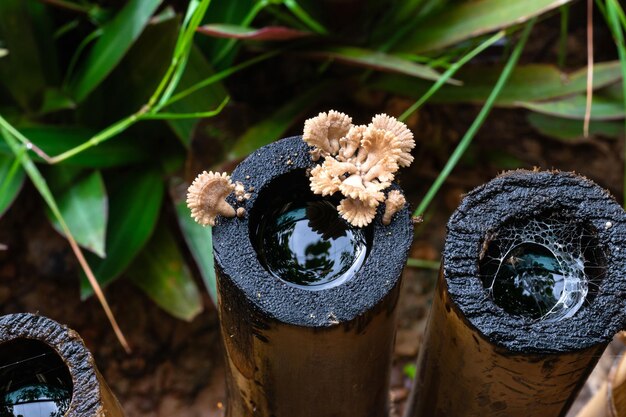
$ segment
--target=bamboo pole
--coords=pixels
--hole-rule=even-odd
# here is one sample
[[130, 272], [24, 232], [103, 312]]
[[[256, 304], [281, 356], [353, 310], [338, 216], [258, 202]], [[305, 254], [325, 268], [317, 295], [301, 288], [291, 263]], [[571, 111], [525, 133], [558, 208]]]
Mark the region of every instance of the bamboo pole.
[[[41, 357], [46, 357], [46, 360], [59, 360], [67, 368], [67, 372], [71, 380], [71, 401], [63, 417], [125, 417], [122, 408], [96, 367], [92, 356], [85, 346], [79, 335], [74, 331], [54, 321], [42, 316], [25, 313], [0, 316], [0, 353], [0, 376], [6, 369], [11, 368], [15, 375], [30, 376], [26, 374], [20, 374], [20, 368]], [[51, 371], [58, 372], [58, 368]]]
[[400, 277], [413, 236], [408, 208], [401, 209], [388, 227], [381, 223], [382, 207], [371, 227], [368, 253], [361, 267], [342, 280], [317, 288], [306, 288], [283, 281], [268, 271], [258, 256], [259, 244], [254, 237], [259, 219], [275, 198], [298, 199], [309, 192], [305, 170], [313, 166], [307, 147], [299, 136], [279, 141], [261, 149], [239, 165], [232, 175], [234, 181], [241, 181], [254, 191], [251, 198], [243, 203], [248, 215], [245, 219], [224, 219], [213, 230], [215, 258], [218, 276], [219, 310], [222, 334], [226, 353], [228, 398], [226, 408], [226, 417], [260, 416], [265, 417], [384, 417], [388, 416], [389, 380], [396, 319], [396, 309], [401, 283]]
[[[626, 221], [623, 209], [602, 189], [587, 179], [569, 173], [520, 171], [506, 173], [469, 193], [449, 221], [441, 271], [423, 345], [418, 358], [416, 379], [407, 410], [406, 417], [471, 416], [564, 416], [569, 407], [613, 335], [621, 329], [624, 317], [624, 305], [626, 260], [620, 251], [626, 250]], [[585, 283], [589, 290], [582, 304], [560, 315], [532, 317], [511, 309], [513, 293], [495, 295], [494, 282], [505, 275], [485, 276], [483, 266], [494, 245], [512, 230], [538, 224], [563, 224], [562, 236], [569, 231], [580, 234], [579, 239], [556, 247], [585, 256]], [[544, 244], [547, 236], [554, 236], [539, 229], [536, 241]], [[523, 239], [534, 239], [527, 232], [519, 232]], [[503, 252], [498, 273], [508, 256]]]

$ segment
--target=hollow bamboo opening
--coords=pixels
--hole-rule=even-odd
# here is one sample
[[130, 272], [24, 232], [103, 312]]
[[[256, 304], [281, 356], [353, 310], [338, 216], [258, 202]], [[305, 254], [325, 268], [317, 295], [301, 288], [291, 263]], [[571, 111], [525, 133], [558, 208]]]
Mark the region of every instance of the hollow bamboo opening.
[[620, 296], [626, 287], [623, 277], [626, 270], [626, 261], [620, 253], [626, 242], [625, 212], [606, 192], [590, 181], [573, 174], [554, 172], [513, 171], [503, 175], [469, 193], [449, 221], [441, 271], [423, 345], [419, 354], [417, 375], [406, 417], [484, 415], [514, 417], [531, 415], [563, 417], [612, 336], [622, 327], [624, 300]]
[[[352, 245], [353, 238], [344, 239], [350, 232], [343, 223], [333, 223], [338, 216], [323, 206], [329, 201], [315, 197], [309, 191], [306, 170], [314, 166], [307, 147], [300, 137], [292, 137], [262, 148], [238, 166], [231, 177], [254, 190], [250, 199], [243, 203], [249, 216], [243, 219], [223, 219], [213, 231], [218, 283], [220, 321], [226, 354], [228, 399], [226, 409], [227, 417], [261, 416], [272, 417], [386, 417], [388, 413], [388, 388], [401, 274], [412, 238], [412, 227], [408, 210], [402, 210], [388, 227], [382, 224], [382, 206], [370, 229], [363, 231], [366, 252], [359, 263], [354, 258], [360, 256]], [[284, 263], [284, 254], [291, 252], [298, 255]], [[294, 243], [294, 235], [304, 246]], [[267, 258], [279, 256], [278, 262]]]
[[5, 416], [90, 417], [124, 417], [122, 408], [95, 366], [92, 356], [77, 333], [46, 317], [24, 313], [8, 315], [0, 317], [0, 415]]

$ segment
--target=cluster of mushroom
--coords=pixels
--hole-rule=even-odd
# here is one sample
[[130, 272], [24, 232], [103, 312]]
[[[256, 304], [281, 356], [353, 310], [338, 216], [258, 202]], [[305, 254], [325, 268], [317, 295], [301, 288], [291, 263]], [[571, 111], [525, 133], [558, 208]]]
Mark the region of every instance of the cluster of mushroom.
[[213, 172], [205, 172], [199, 174], [188, 189], [187, 200], [187, 205], [191, 211], [191, 215], [196, 222], [204, 226], [215, 226], [216, 217], [219, 215], [226, 217], [243, 217], [245, 214], [245, 210], [242, 206], [236, 210], [230, 204], [226, 202], [226, 198], [234, 191], [237, 201], [241, 202], [245, 199], [250, 198], [250, 193], [247, 193], [244, 185], [240, 182], [233, 183], [229, 175], [225, 173]]
[[345, 197], [339, 203], [338, 210], [342, 217], [351, 224], [357, 227], [367, 226], [374, 219], [378, 205], [384, 201], [386, 206], [383, 222], [388, 225], [394, 213], [405, 205], [405, 200], [401, 193], [395, 190], [388, 193], [387, 198], [383, 191], [390, 186], [398, 169], [409, 166], [413, 160], [411, 152], [415, 145], [412, 133], [405, 124], [386, 114], [380, 114], [373, 117], [370, 125], [353, 125], [350, 117], [343, 113], [332, 110], [327, 113], [323, 112], [305, 122], [303, 140], [314, 148], [311, 152], [312, 159], [316, 161], [323, 157], [323, 163], [312, 169], [310, 180], [312, 192], [326, 197], [339, 192]]

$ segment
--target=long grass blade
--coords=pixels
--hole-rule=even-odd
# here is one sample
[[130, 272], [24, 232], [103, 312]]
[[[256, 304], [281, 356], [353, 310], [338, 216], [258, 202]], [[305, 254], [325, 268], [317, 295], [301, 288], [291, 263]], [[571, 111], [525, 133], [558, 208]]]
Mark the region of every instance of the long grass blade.
[[451, 65], [448, 70], [444, 72], [428, 91], [399, 117], [399, 121], [404, 121], [413, 113], [417, 110], [434, 94], [464, 65], [476, 56], [499, 40], [505, 35], [505, 31], [500, 31], [487, 39], [475, 48], [462, 57], [456, 62]]
[[130, 347], [115, 318], [106, 298], [82, 252], [65, 221], [52, 194], [39, 170], [27, 153], [23, 152], [23, 148], [12, 134], [2, 125], [0, 125], [0, 131], [4, 139], [13, 151], [15, 157], [19, 159], [22, 166], [33, 183], [59, 223], [81, 267], [87, 276], [100, 303], [120, 343], [127, 353], [131, 352]]
[[584, 137], [588, 137], [589, 133], [589, 126], [591, 118], [591, 109], [593, 100], [593, 70], [594, 66], [593, 47], [593, 0], [587, 0], [587, 78], [586, 107], [583, 128], [583, 133]]
[[[623, 96], [625, 101], [624, 105], [626, 108], [626, 48], [624, 36], [624, 32], [626, 29], [626, 18], [624, 18], [624, 12], [619, 3], [614, 0], [606, 0], [606, 14], [607, 22], [612, 33], [617, 47], [622, 73], [622, 82]], [[626, 207], [626, 162], [624, 166], [623, 193], [623, 206]], [[624, 122], [626, 130], [626, 118]]]
[[414, 215], [419, 216], [423, 215], [429, 205], [472, 141], [476, 133], [480, 128], [484, 122], [492, 108], [497, 97], [507, 81], [516, 64], [520, 57], [536, 19], [535, 17], [526, 24], [519, 41], [509, 58], [504, 68], [491, 93], [487, 99], [480, 112], [461, 140], [457, 147], [415, 211]]

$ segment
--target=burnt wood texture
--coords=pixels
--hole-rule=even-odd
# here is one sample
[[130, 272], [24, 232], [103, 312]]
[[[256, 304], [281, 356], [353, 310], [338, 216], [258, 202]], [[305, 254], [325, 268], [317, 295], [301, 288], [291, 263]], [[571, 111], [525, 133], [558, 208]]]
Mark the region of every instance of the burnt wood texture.
[[[626, 289], [626, 218], [622, 207], [604, 190], [589, 180], [571, 173], [517, 170], [505, 173], [468, 194], [449, 221], [441, 271], [423, 345], [418, 358], [416, 379], [406, 417], [508, 416], [564, 416], [580, 388], [614, 334], [624, 328], [624, 312]], [[563, 220], [575, 229], [578, 224], [594, 235], [590, 237], [604, 256], [596, 267], [604, 269], [602, 275], [589, 285], [589, 291], [583, 305], [571, 316], [555, 321], [536, 319], [508, 313], [495, 303], [480, 278], [480, 263], [491, 240], [497, 239], [498, 231], [511, 225], [522, 227], [530, 221], [555, 217]]]
[[[64, 417], [125, 417], [122, 408], [95, 365], [93, 357], [78, 334], [65, 326], [43, 316], [27, 313], [20, 313], [7, 315], [0, 317], [0, 348], [4, 344], [28, 340], [38, 341], [53, 349], [67, 367], [72, 380], [73, 389], [71, 401]], [[10, 358], [1, 358], [5, 360]]]
[[351, 276], [337, 285], [321, 289], [309, 289], [291, 285], [272, 275], [260, 262], [251, 239], [254, 218], [265, 208], [255, 204], [272, 183], [286, 175], [299, 175], [306, 179], [306, 170], [314, 166], [309, 154], [309, 147], [297, 136], [273, 143], [256, 151], [236, 168], [232, 176], [233, 181], [240, 181], [253, 190], [251, 198], [243, 202], [229, 201], [236, 206], [243, 206], [248, 214], [244, 219], [221, 219], [212, 232], [218, 280], [220, 322], [226, 352], [228, 400], [226, 407], [226, 417], [260, 416], [265, 417], [384, 417], [388, 415], [389, 378], [395, 330], [396, 309], [401, 283], [400, 277], [413, 236], [409, 210], [405, 208], [398, 212], [389, 226], [382, 225], [382, 204], [370, 229], [371, 242], [364, 264]]

